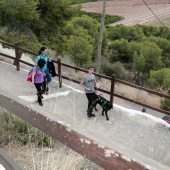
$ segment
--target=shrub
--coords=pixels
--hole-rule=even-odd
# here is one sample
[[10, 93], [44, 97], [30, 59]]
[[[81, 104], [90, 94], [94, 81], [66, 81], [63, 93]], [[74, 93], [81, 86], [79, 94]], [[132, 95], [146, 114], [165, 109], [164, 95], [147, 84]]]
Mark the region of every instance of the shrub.
[[71, 4], [79, 4], [89, 2], [95, 2], [99, 0], [71, 0]]
[[17, 141], [25, 145], [26, 144], [29, 142], [32, 142], [39, 146], [46, 146], [50, 147], [52, 146], [54, 142], [52, 138], [47, 135], [43, 132], [32, 126], [26, 122], [14, 115], [15, 114], [10, 113], [4, 109], [0, 108], [0, 144], [6, 145], [9, 141]]
[[[105, 17], [105, 25], [107, 25], [118, 21], [122, 19], [122, 17], [120, 16], [115, 16], [106, 14]], [[101, 14], [100, 13], [96, 13], [90, 12], [80, 11], [79, 14], [79, 16], [84, 15], [89, 15], [87, 16], [91, 17], [95, 19], [100, 23], [101, 21]]]
[[123, 64], [122, 64], [119, 62], [115, 62], [114, 64], [106, 63], [101, 63], [101, 67], [102, 73], [108, 76], [112, 76], [112, 74], [115, 74], [115, 77], [119, 79], [124, 79], [122, 80], [126, 79], [126, 77], [124, 73], [125, 71]]
[[170, 99], [163, 99], [161, 100], [161, 104], [160, 108], [167, 111], [170, 111]]

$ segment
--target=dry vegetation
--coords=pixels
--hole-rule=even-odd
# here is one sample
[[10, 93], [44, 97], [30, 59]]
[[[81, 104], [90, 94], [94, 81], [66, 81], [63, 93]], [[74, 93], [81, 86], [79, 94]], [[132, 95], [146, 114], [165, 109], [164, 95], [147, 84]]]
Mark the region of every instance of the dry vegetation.
[[24, 170], [88, 170], [103, 170], [102, 168], [91, 162], [82, 156], [70, 149], [64, 145], [58, 142], [56, 142], [56, 144], [54, 148], [38, 148], [33, 145], [35, 144], [28, 144], [25, 146], [21, 145], [18, 143], [11, 142], [5, 147], [5, 151], [6, 149], [8, 155]]

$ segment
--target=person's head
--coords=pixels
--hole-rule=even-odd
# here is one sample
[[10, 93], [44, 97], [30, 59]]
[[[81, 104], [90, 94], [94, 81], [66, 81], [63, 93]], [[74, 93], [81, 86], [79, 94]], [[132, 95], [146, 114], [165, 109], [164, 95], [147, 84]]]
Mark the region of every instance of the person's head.
[[40, 48], [39, 54], [46, 54], [47, 52], [47, 47], [44, 46]]
[[45, 60], [42, 58], [41, 57], [38, 61], [38, 66], [42, 69], [43, 68], [45, 64]]
[[88, 73], [92, 74], [94, 71], [94, 67], [93, 66], [89, 66], [88, 69]]

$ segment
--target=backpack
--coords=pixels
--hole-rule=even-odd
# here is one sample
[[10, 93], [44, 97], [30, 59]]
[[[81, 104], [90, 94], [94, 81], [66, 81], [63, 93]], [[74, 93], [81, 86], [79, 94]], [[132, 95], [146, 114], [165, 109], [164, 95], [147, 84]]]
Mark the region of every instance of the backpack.
[[32, 82], [32, 77], [33, 67], [28, 74], [27, 79], [27, 81]]
[[162, 118], [165, 122], [166, 122], [170, 124], [170, 116], [166, 115]]

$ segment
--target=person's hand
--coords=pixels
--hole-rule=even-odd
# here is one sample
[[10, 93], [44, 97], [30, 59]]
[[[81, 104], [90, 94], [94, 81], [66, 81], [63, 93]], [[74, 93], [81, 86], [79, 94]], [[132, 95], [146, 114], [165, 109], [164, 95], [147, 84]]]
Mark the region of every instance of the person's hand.
[[97, 82], [96, 84], [96, 88], [99, 88], [99, 86]]
[[53, 60], [53, 58], [49, 58], [49, 62], [52, 62]]
[[32, 84], [31, 87], [34, 88], [34, 84]]
[[90, 90], [92, 89], [88, 88], [85, 90], [92, 91]]
[[46, 76], [46, 73], [44, 73], [44, 76]]

